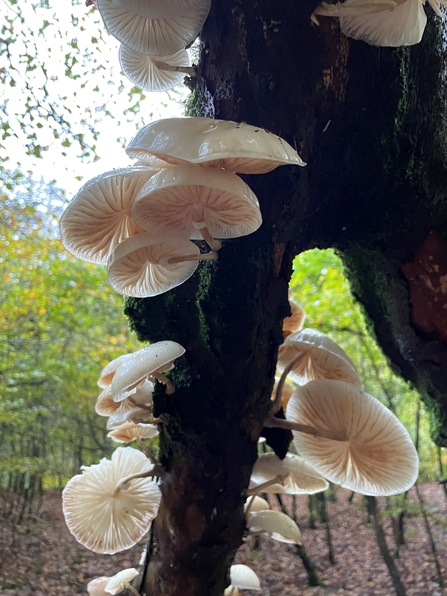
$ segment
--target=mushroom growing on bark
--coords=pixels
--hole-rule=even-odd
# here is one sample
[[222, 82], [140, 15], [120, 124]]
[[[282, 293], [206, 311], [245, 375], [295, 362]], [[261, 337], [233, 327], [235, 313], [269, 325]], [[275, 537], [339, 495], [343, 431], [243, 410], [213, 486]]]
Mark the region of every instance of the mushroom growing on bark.
[[198, 164], [245, 174], [260, 174], [268, 172], [282, 165], [306, 165], [295, 150], [283, 139], [261, 128], [244, 123], [200, 117], [172, 118], [159, 120], [143, 127], [132, 140], [126, 150], [129, 156], [145, 161], [154, 156], [166, 162], [166, 165]]
[[217, 253], [213, 251], [202, 254], [197, 246], [188, 240], [177, 238], [165, 238], [148, 233], [144, 233], [128, 239], [117, 246], [109, 260], [108, 267], [108, 281], [112, 288], [121, 295], [133, 296], [141, 298], [159, 295], [183, 283], [192, 276], [201, 260], [213, 260], [217, 259]]
[[301, 544], [301, 536], [299, 528], [293, 520], [288, 516], [281, 512], [269, 510], [263, 510], [254, 512], [248, 514], [247, 522], [247, 526], [251, 534], [265, 534], [274, 539], [281, 542]]
[[[341, 29], [346, 36], [363, 41], [371, 45], [396, 47], [413, 45], [420, 42], [426, 25], [427, 18], [423, 7], [425, 0], [382, 0], [378, 1], [370, 0], [346, 0], [345, 2], [336, 4], [321, 3], [314, 12], [314, 15], [339, 17]], [[436, 1], [430, 2], [434, 6], [437, 14], [441, 14]]]
[[232, 238], [247, 235], [257, 230], [262, 222], [262, 218], [257, 198], [248, 186], [235, 173], [191, 165], [182, 165], [161, 170], [151, 184], [144, 185], [141, 189], [132, 210], [132, 216], [140, 226], [153, 234], [158, 234], [168, 238], [187, 238], [206, 241], [210, 247], [216, 250], [220, 249], [220, 242], [216, 242], [215, 238]]
[[188, 54], [186, 50], [180, 50], [174, 54], [167, 56], [153, 56], [142, 54], [122, 45], [119, 51], [119, 58], [122, 70], [126, 77], [137, 86], [150, 92], [159, 92], [168, 90], [178, 84], [184, 79], [185, 73], [193, 77], [194, 69], [191, 65]]
[[144, 454], [130, 447], [116, 449], [110, 460], [104, 459], [98, 464], [83, 468], [82, 474], [74, 476], [67, 484], [62, 493], [64, 514], [67, 526], [78, 542], [92, 551], [103, 554], [112, 554], [133, 547], [148, 531], [152, 521], [157, 515], [161, 494], [156, 482], [150, 477], [153, 466]]
[[[329, 486], [327, 480], [318, 472], [304, 459], [296, 455], [290, 453], [282, 460], [272, 453], [266, 453], [259, 456], [253, 468], [250, 480], [250, 490], [256, 489], [259, 485], [263, 485], [262, 492], [273, 494], [314, 494], [326, 490]], [[280, 483], [274, 480], [279, 476], [283, 477]], [[273, 483], [268, 485], [269, 481]]]
[[[365, 495], [384, 496], [401, 493], [411, 488], [418, 476], [418, 456], [408, 432], [396, 416], [375, 398], [365, 393], [350, 383], [331, 380], [316, 380], [298, 388], [291, 397], [286, 410], [287, 421], [294, 423], [288, 427], [294, 429], [294, 443], [298, 451], [310, 465], [332, 482]], [[307, 426], [307, 432], [299, 432], [299, 426]]]
[[207, 17], [212, 0], [201, 0], [186, 12], [172, 17], [164, 18], [152, 18], [132, 12], [112, 0], [97, 0], [97, 5], [107, 31], [122, 43], [137, 52], [150, 55], [170, 55], [188, 46], [198, 35]]
[[148, 378], [152, 381], [157, 380], [167, 386], [167, 393], [173, 393], [175, 389], [170, 381], [163, 373], [171, 369], [174, 361], [185, 353], [185, 349], [179, 344], [175, 342], [167, 340], [158, 342], [151, 344], [132, 354], [132, 358], [126, 361], [118, 370], [112, 382], [111, 388], [115, 401], [119, 402], [127, 398], [129, 394]]
[[352, 361], [339, 345], [323, 333], [313, 329], [303, 329], [302, 331], [289, 335], [279, 349], [278, 356], [278, 370], [283, 371], [290, 368], [288, 374], [290, 378], [299, 383], [306, 383], [312, 380], [324, 378], [347, 381], [362, 389], [363, 384], [360, 376], [356, 370]]
[[88, 181], [73, 198], [65, 210], [60, 220], [60, 232], [61, 242], [68, 251], [78, 258], [91, 263], [106, 264], [115, 247], [120, 243], [144, 230], [135, 223], [131, 217], [131, 207], [138, 192], [147, 180], [158, 171], [153, 168], [136, 166], [132, 168], [119, 169], [107, 172]]

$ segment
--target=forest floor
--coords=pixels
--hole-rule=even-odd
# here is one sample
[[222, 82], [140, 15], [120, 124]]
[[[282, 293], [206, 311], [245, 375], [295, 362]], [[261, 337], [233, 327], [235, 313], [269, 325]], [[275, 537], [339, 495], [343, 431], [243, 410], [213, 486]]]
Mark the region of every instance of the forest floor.
[[[391, 596], [395, 594], [388, 572], [378, 549], [373, 528], [367, 521], [367, 515], [360, 495], [355, 495], [351, 504], [347, 500], [349, 492], [338, 488], [336, 502], [327, 502], [335, 559], [335, 565], [329, 563], [325, 527], [317, 522], [317, 529], [309, 529], [307, 497], [297, 498], [297, 519], [301, 529], [306, 550], [316, 565], [325, 586], [308, 588], [306, 572], [293, 547], [261, 537], [259, 550], [253, 550], [254, 538], [249, 538], [238, 553], [236, 562], [247, 564], [256, 571], [261, 581], [261, 592], [243, 592], [244, 596], [324, 596], [328, 595], [373, 596]], [[101, 556], [88, 551], [77, 543], [66, 528], [61, 510], [60, 493], [52, 492], [45, 495], [40, 517], [29, 519], [14, 528], [8, 520], [0, 520], [0, 593], [6, 596], [69, 596], [86, 593], [86, 585], [92, 578], [104, 575], [112, 575], [123, 568], [137, 566], [144, 547], [143, 543], [115, 556]], [[409, 498], [412, 515], [405, 519], [406, 545], [401, 548], [399, 558], [395, 560], [408, 596], [447, 596], [447, 588], [442, 589], [436, 579], [436, 569], [427, 533], [413, 488]], [[443, 575], [447, 583], [447, 501], [440, 485], [426, 484], [420, 487], [425, 501]], [[383, 524], [391, 553], [393, 546], [392, 522], [389, 516], [383, 516]], [[385, 500], [379, 499], [380, 507], [385, 508]]]

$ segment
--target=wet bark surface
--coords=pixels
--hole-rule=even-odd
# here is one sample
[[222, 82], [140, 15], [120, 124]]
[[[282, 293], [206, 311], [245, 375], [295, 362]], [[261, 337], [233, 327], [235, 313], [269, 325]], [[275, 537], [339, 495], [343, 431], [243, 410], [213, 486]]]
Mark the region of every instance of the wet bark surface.
[[[220, 596], [228, 583], [227, 570], [243, 536], [243, 495], [256, 454], [256, 443], [268, 408], [283, 317], [288, 315], [287, 286], [294, 254], [313, 247], [338, 249], [344, 260], [356, 295], [364, 306], [382, 348], [405, 377], [414, 383], [437, 415], [437, 440], [447, 445], [447, 345], [437, 329], [421, 329], [414, 314], [410, 284], [404, 268], [415, 261], [429, 234], [435, 231], [442, 247], [447, 235], [446, 171], [442, 43], [435, 19], [431, 19], [422, 44], [410, 49], [375, 48], [342, 37], [335, 20], [321, 18], [320, 28], [310, 24], [309, 17], [317, 2], [257, 0], [215, 0], [203, 32], [197, 83], [192, 95], [190, 114], [249, 122], [282, 136], [298, 150], [308, 166], [283, 167], [262, 176], [243, 176], [259, 198], [264, 223], [256, 234], [224, 243], [217, 262], [201, 264], [193, 279], [166, 295], [146, 300], [128, 300], [126, 311], [141, 340], [179, 340], [187, 352], [171, 374], [177, 393], [167, 397], [160, 389], [155, 397], [156, 415], [162, 417], [161, 456], [167, 472], [162, 484], [163, 502], [154, 526], [152, 552], [147, 573], [146, 594], [152, 596]], [[442, 294], [441, 274], [434, 284]], [[290, 438], [284, 434], [278, 442], [285, 446]]]

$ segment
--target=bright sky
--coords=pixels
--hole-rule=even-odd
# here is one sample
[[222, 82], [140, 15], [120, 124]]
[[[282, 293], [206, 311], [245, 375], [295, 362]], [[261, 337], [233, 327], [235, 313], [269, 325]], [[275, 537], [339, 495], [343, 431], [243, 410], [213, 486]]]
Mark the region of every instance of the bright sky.
[[[146, 93], [139, 107], [133, 108], [140, 97], [132, 83], [121, 74], [118, 56], [119, 43], [105, 31], [98, 11], [73, 0], [73, 7], [65, 0], [9, 0], [0, 0], [0, 16], [10, 29], [2, 37], [12, 39], [9, 49], [10, 57], [4, 51], [0, 53], [0, 105], [4, 113], [0, 112], [3, 134], [10, 135], [1, 142], [0, 158], [5, 168], [32, 172], [34, 177], [48, 181], [55, 180], [57, 186], [67, 191], [67, 197], [71, 198], [81, 185], [79, 178], [86, 180], [111, 169], [132, 164], [122, 148], [141, 126], [159, 118], [184, 115], [182, 101], [189, 91], [182, 85], [168, 93]], [[84, 151], [95, 144], [98, 160], [93, 162], [93, 152], [81, 159], [82, 149], [77, 141], [67, 147], [72, 139], [65, 133], [68, 128], [73, 134], [83, 135]], [[36, 146], [42, 147], [42, 159], [26, 152], [40, 153]], [[99, 133], [96, 141], [92, 135], [91, 125]], [[32, 118], [26, 113], [31, 105]]]

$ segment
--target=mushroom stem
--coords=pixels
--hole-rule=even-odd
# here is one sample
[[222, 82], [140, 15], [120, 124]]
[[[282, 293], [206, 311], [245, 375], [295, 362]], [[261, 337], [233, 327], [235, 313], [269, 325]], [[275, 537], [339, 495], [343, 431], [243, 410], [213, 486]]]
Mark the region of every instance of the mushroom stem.
[[288, 364], [284, 370], [282, 374], [276, 390], [276, 394], [270, 409], [269, 412], [269, 417], [273, 416], [281, 409], [282, 401], [282, 393], [286, 379], [291, 370], [296, 363], [302, 356], [302, 354], [300, 354]]
[[130, 592], [136, 596], [141, 596], [139, 592], [130, 584], [126, 584], [126, 589], [130, 591]]
[[264, 426], [268, 428], [281, 428], [287, 430], [294, 430], [299, 432], [337, 441], [347, 441], [348, 439], [346, 432], [320, 428], [293, 422], [288, 420], [280, 419], [273, 417], [269, 417], [264, 421]]
[[152, 469], [147, 472], [141, 473], [137, 473], [124, 478], [119, 482], [112, 493], [112, 496], [116, 496], [121, 490], [125, 490], [129, 487], [127, 485], [133, 480], [141, 478], [156, 477], [161, 477], [164, 473], [164, 469], [161, 465], [157, 463]]
[[222, 243], [218, 240], [213, 238], [213, 237], [209, 231], [206, 227], [200, 228], [200, 232], [204, 240], [205, 240], [212, 250], [217, 251], [222, 247]]
[[175, 387], [169, 378], [164, 374], [160, 372], [155, 372], [150, 375], [151, 380], [154, 379], [165, 385], [166, 385], [166, 392], [169, 396], [175, 392]]
[[213, 250], [208, 253], [197, 255], [184, 255], [176, 257], [172, 257], [167, 260], [167, 264], [170, 265], [188, 261], [216, 260], [218, 257], [218, 253]]
[[196, 77], [196, 70], [194, 66], [174, 66], [162, 61], [156, 61], [155, 65], [159, 70], [163, 70], [171, 72], [183, 72], [188, 75], [192, 77]]
[[[280, 474], [269, 480], [257, 486], [250, 489], [245, 490], [245, 497], [252, 496], [256, 496], [266, 488], [274, 484], [281, 483], [287, 478], [287, 474]], [[247, 512], [244, 514], [247, 515]], [[251, 506], [251, 501], [250, 504]], [[247, 510], [248, 512], [248, 507]]]
[[156, 467], [159, 463], [155, 456], [154, 455], [144, 444], [141, 438], [137, 436], [136, 441], [141, 450]]

